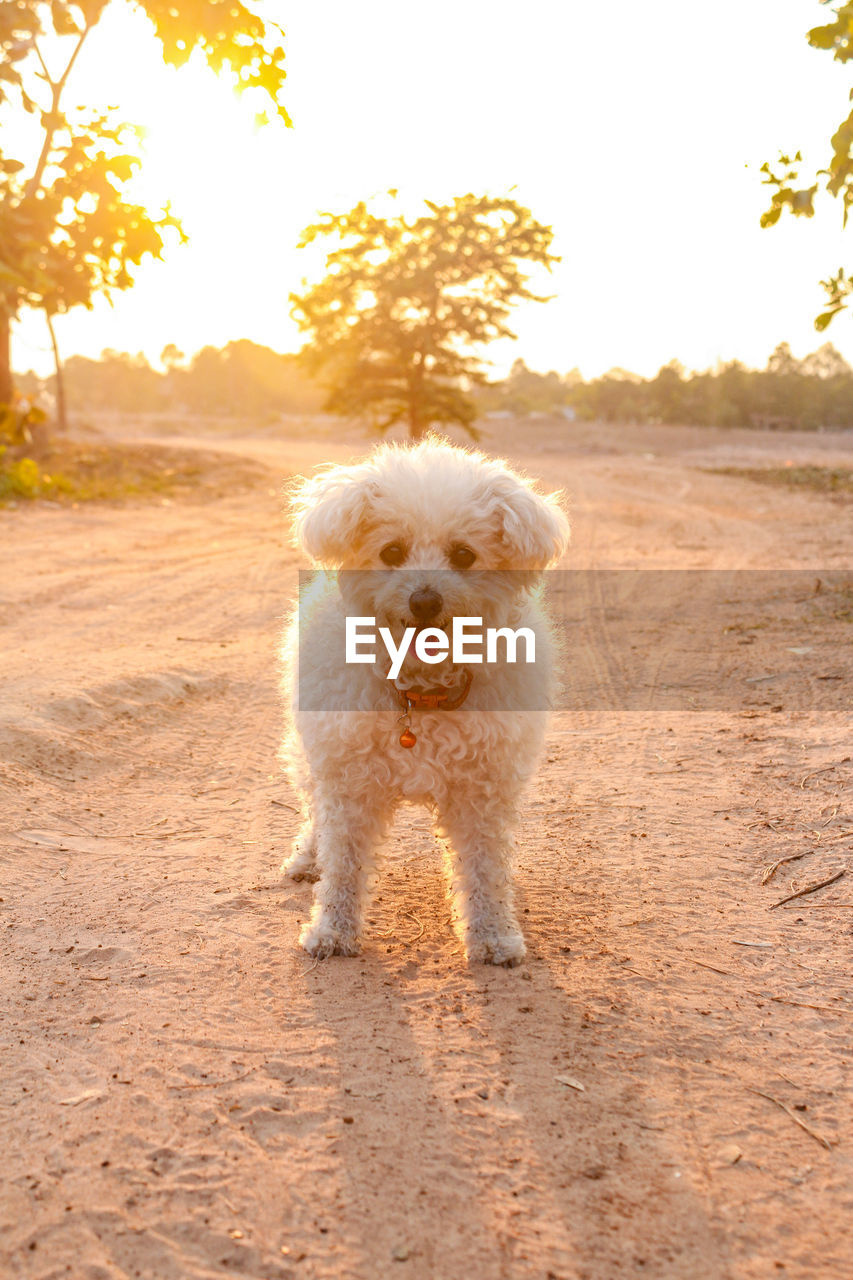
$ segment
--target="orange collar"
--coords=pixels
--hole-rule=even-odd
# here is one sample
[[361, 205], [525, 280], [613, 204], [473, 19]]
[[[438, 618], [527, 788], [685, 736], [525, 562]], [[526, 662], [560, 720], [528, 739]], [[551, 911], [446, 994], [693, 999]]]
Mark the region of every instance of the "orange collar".
[[403, 690], [394, 685], [395, 692], [402, 708], [407, 714], [411, 708], [434, 711], [439, 709], [446, 710], [456, 709], [463, 704], [469, 693], [473, 679], [471, 672], [467, 670], [464, 673], [462, 690], [455, 698], [451, 698], [449, 691], [434, 690], [421, 692], [413, 689]]

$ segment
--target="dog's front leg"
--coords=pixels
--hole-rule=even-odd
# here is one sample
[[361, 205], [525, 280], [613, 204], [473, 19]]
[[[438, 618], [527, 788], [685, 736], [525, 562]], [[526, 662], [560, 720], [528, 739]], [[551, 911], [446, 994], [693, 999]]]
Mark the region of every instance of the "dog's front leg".
[[514, 844], [515, 811], [507, 796], [480, 793], [463, 796], [453, 795], [439, 808], [440, 832], [449, 840], [454, 894], [459, 916], [463, 925], [466, 950], [469, 961], [511, 966], [519, 964], [527, 953], [515, 912], [511, 875]]
[[314, 820], [308, 817], [293, 844], [290, 856], [283, 863], [279, 871], [295, 881], [307, 880], [314, 883], [319, 877], [317, 866], [317, 844]]
[[318, 800], [315, 831], [317, 868], [320, 874], [316, 888], [311, 918], [305, 926], [300, 939], [305, 951], [319, 959], [335, 954], [350, 956], [358, 954], [364, 912], [369, 892], [369, 878], [375, 866], [375, 853], [388, 821], [384, 810], [363, 801], [357, 806], [350, 801], [335, 796]]

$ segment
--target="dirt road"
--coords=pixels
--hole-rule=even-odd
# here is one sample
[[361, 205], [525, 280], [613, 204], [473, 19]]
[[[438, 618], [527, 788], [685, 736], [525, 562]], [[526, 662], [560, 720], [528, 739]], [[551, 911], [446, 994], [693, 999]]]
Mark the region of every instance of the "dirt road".
[[[521, 970], [468, 969], [452, 927], [439, 855], [422, 814], [406, 811], [393, 832], [363, 957], [312, 965], [295, 943], [311, 893], [276, 876], [298, 816], [277, 766], [276, 638], [298, 569], [281, 517], [280, 479], [322, 460], [353, 456], [364, 444], [277, 438], [273, 432], [204, 443], [266, 464], [270, 480], [233, 496], [163, 505], [1, 510], [0, 953], [2, 957], [0, 1275], [81, 1280], [323, 1277], [464, 1280], [609, 1280], [645, 1276], [693, 1280], [850, 1277], [853, 864], [850, 596], [836, 586], [821, 592], [821, 610], [758, 620], [746, 610], [727, 633], [757, 674], [742, 704], [719, 710], [622, 709], [558, 713], [522, 834], [517, 878], [530, 957]], [[850, 505], [708, 473], [703, 467], [785, 460], [851, 463], [853, 438], [655, 430], [499, 426], [485, 443], [571, 495], [576, 539], [567, 564], [581, 568], [803, 568], [820, 573], [853, 566]], [[845, 869], [838, 883], [769, 911], [779, 898]]]

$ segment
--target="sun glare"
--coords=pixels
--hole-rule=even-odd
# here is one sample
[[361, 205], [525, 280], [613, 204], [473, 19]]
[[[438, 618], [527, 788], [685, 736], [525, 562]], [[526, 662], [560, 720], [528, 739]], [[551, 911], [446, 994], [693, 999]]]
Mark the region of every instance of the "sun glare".
[[[280, 350], [296, 350], [302, 342], [288, 309], [288, 294], [322, 267], [322, 246], [298, 251], [298, 232], [324, 207], [342, 211], [393, 186], [410, 206], [471, 191], [513, 195], [555, 230], [554, 250], [563, 260], [541, 287], [556, 298], [545, 307], [521, 306], [513, 319], [519, 342], [495, 344], [490, 357], [499, 372], [520, 355], [533, 367], [599, 373], [615, 365], [650, 374], [673, 356], [696, 368], [733, 356], [760, 365], [780, 340], [802, 355], [820, 344], [811, 322], [822, 301], [818, 280], [849, 259], [838, 210], [830, 205], [810, 223], [787, 221], [762, 233], [757, 220], [767, 201], [758, 168], [782, 146], [803, 147], [816, 166], [825, 160], [829, 133], [847, 112], [847, 75], [805, 44], [804, 31], [824, 14], [815, 0], [722, 1], [713, 14], [668, 0], [641, 7], [619, 0], [603, 15], [599, 6], [560, 6], [541, 0], [525, 5], [435, 2], [428, 24], [412, 7], [376, 0], [369, 13], [340, 0], [326, 6], [300, 5], [284, 17], [289, 74], [285, 97], [296, 127], [258, 126], [259, 101], [240, 97], [196, 58], [180, 71], [165, 68], [146, 18], [121, 6], [110, 9], [78, 65], [69, 101], [117, 107], [119, 117], [144, 127], [144, 162], [126, 192], [154, 211], [169, 204], [191, 239], [167, 244], [164, 263], [145, 262], [133, 290], [57, 320], [62, 350], [96, 355], [104, 347], [143, 351], [154, 361], [168, 341], [187, 351], [245, 336]], [[42, 317], [30, 314], [18, 327], [15, 356], [18, 367], [50, 368]], [[853, 346], [841, 320], [827, 335], [851, 359]], [[795, 96], [779, 89], [796, 82]]]

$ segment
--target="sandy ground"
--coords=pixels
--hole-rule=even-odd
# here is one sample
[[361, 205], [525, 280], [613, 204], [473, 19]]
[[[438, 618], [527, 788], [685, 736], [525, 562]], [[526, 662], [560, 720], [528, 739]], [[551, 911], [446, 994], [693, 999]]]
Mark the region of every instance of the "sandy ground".
[[[746, 604], [725, 632], [742, 697], [719, 709], [667, 710], [665, 634], [651, 709], [631, 712], [620, 703], [618, 671], [602, 663], [601, 708], [558, 713], [521, 837], [517, 880], [530, 958], [519, 971], [467, 968], [452, 927], [440, 859], [422, 814], [407, 810], [393, 832], [363, 957], [312, 965], [296, 944], [311, 888], [282, 883], [276, 871], [298, 818], [275, 760], [281, 715], [276, 683], [276, 637], [297, 577], [277, 490], [283, 476], [364, 450], [360, 438], [274, 432], [202, 442], [267, 465], [270, 479], [233, 496], [160, 505], [1, 510], [0, 751], [2, 1002], [0, 1273], [4, 1276], [198, 1280], [222, 1276], [581, 1280], [853, 1277], [851, 1122], [853, 839], [850, 624], [853, 599], [828, 572], [853, 566], [850, 505], [705, 473], [702, 467], [784, 460], [851, 463], [853, 437], [499, 424], [485, 443], [571, 495], [576, 537], [567, 565], [578, 568], [802, 568], [829, 582], [812, 601], [757, 617]], [[845, 868], [848, 878], [771, 911], [774, 901]], [[774, 861], [802, 855], [761, 883]]]

